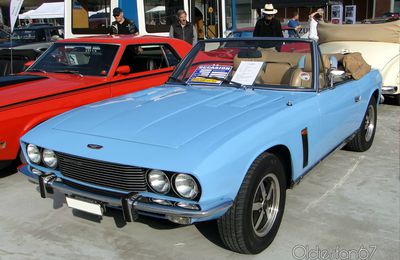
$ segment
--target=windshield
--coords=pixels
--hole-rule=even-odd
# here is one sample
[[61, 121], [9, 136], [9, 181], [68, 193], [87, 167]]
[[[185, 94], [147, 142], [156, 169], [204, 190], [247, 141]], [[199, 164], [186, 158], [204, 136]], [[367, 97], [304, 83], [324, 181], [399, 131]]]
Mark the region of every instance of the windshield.
[[[40, 41], [39, 37], [37, 34], [37, 30], [15, 30], [12, 34], [11, 38], [15, 41], [29, 41], [33, 42], [36, 41]], [[42, 40], [46, 40], [45, 39], [44, 31], [42, 36], [44, 39]]]
[[119, 46], [115, 45], [105, 44], [78, 44], [56, 43], [44, 54], [40, 58], [28, 71], [40, 71], [60, 73], [74, 73], [83, 75], [100, 76], [107, 76], [110, 69]]
[[301, 89], [310, 90], [314, 88], [312, 74], [313, 70], [312, 53], [312, 42], [304, 40], [270, 40], [253, 38], [255, 39], [243, 39], [204, 41], [198, 43], [171, 76], [168, 83], [195, 85], [220, 86], [248, 87], [259, 88], [277, 88], [285, 90]]

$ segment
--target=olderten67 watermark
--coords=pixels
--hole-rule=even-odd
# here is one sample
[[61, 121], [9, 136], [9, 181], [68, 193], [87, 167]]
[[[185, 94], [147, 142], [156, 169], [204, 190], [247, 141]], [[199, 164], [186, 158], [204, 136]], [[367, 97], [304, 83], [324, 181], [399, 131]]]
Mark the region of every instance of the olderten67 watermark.
[[296, 245], [292, 250], [292, 255], [294, 259], [301, 260], [343, 260], [347, 259], [362, 260], [372, 260], [378, 246], [372, 245], [366, 246], [362, 245], [356, 249], [352, 249], [342, 248], [338, 246], [332, 249], [325, 249], [318, 247], [320, 246], [311, 247], [307, 245]]

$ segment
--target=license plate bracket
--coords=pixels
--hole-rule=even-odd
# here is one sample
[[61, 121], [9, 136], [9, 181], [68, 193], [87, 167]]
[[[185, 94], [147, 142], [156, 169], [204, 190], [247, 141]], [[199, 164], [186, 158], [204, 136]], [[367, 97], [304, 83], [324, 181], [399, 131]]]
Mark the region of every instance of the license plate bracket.
[[93, 214], [98, 216], [102, 216], [103, 214], [103, 208], [101, 204], [93, 201], [89, 201], [78, 198], [66, 196], [66, 200], [68, 207], [82, 211]]

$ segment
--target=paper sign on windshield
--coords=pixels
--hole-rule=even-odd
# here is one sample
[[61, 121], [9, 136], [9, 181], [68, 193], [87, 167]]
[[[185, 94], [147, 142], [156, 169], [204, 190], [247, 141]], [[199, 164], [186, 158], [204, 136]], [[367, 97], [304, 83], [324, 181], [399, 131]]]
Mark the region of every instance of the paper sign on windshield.
[[241, 62], [238, 68], [231, 81], [239, 83], [243, 85], [251, 86], [254, 82], [260, 71], [264, 63], [265, 62], [259, 61], [241, 61]]
[[187, 83], [192, 84], [205, 84], [203, 83], [210, 84], [221, 85], [223, 81], [229, 74], [232, 69], [232, 66], [228, 66], [208, 65], [206, 66], [200, 66], [196, 68], [196, 69], [190, 77], [187, 82]]

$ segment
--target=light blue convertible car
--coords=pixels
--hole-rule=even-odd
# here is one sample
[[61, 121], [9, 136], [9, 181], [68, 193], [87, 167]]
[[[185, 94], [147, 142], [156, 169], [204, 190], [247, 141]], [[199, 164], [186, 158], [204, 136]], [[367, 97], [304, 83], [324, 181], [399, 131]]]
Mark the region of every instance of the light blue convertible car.
[[56, 117], [38, 126], [21, 138], [21, 146], [28, 163], [19, 170], [31, 180], [39, 184], [41, 197], [48, 197], [55, 191], [66, 195], [66, 202], [69, 207], [100, 215], [110, 207], [122, 209], [126, 221], [133, 221], [142, 215], [166, 219], [176, 223], [186, 224], [217, 219], [220, 235], [227, 248], [240, 253], [253, 254], [261, 252], [272, 242], [279, 228], [284, 210], [286, 192], [317, 164], [334, 150], [343, 147], [356, 151], [367, 151], [373, 143], [377, 119], [377, 105], [380, 95], [381, 77], [378, 71], [372, 69], [358, 80], [352, 79], [350, 71], [343, 65], [338, 55], [321, 55], [317, 45], [312, 41], [296, 39], [242, 39], [222, 39], [199, 42], [175, 70], [167, 83], [161, 86], [81, 107]]

